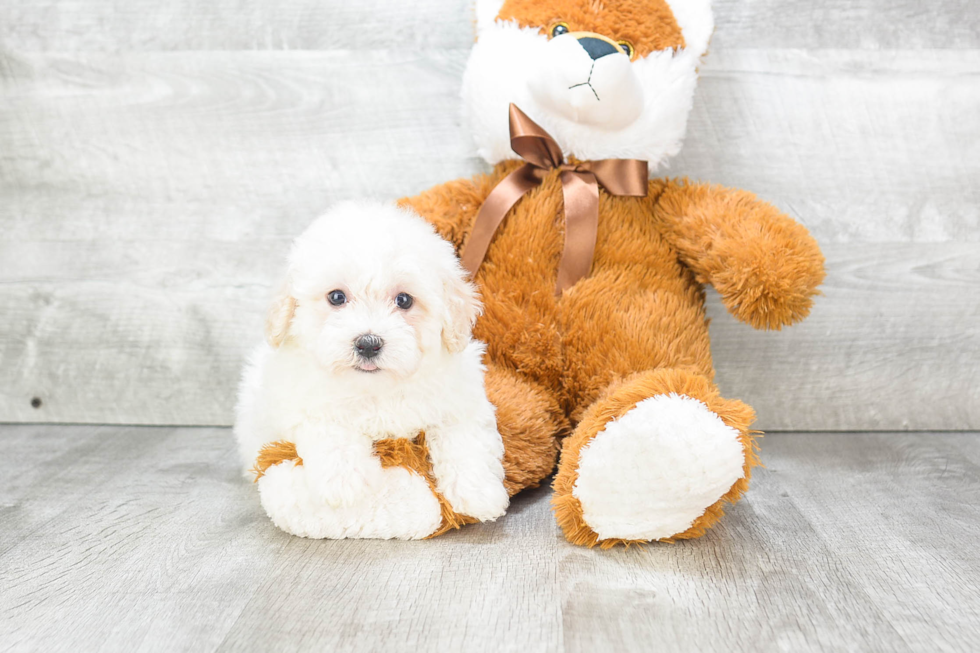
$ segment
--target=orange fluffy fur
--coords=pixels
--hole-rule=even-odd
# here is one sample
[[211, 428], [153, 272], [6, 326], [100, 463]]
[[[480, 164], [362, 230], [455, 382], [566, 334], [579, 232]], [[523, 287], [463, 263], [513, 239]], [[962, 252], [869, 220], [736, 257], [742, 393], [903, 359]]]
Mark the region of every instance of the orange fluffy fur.
[[680, 29], [666, 0], [636, 0], [632, 2], [613, 2], [605, 3], [600, 0], [505, 0], [498, 15], [501, 20], [512, 20], [524, 27], [540, 27], [542, 33], [548, 33], [556, 23], [565, 23], [571, 32], [594, 32], [607, 37], [614, 41], [626, 40], [634, 47], [638, 56], [644, 56], [653, 51], [684, 47], [684, 40]]
[[[747, 192], [678, 180], [651, 180], [647, 198], [613, 197], [600, 190], [598, 239], [591, 274], [559, 297], [553, 293], [564, 236], [564, 210], [558, 171], [552, 171], [510, 211], [494, 238], [477, 278], [486, 309], [476, 325], [475, 336], [487, 343], [487, 393], [497, 410], [498, 427], [504, 441], [505, 484], [510, 494], [538, 485], [553, 471], [561, 449], [553, 506], [560, 525], [571, 543], [606, 547], [632, 542], [615, 539], [600, 540], [584, 520], [581, 506], [573, 494], [581, 449], [609, 423], [652, 395], [674, 392], [698, 399], [739, 433], [745, 455], [744, 476], [684, 532], [674, 535], [670, 541], [700, 536], [722, 517], [724, 505], [736, 501], [747, 489], [752, 468], [758, 464], [752, 409], [739, 401], [722, 399], [715, 385], [702, 285], [712, 283], [733, 315], [756, 328], [777, 329], [806, 317], [823, 276], [823, 255], [805, 228]], [[572, 32], [596, 32], [614, 41], [629, 40], [638, 55], [686, 45], [666, 0], [634, 0], [607, 4], [600, 0], [505, 0], [498, 17], [548, 33], [557, 22], [565, 23]], [[401, 202], [427, 218], [459, 251], [465, 244], [477, 213], [490, 191], [522, 161], [498, 163], [491, 174], [453, 181]], [[433, 536], [475, 521], [454, 511], [436, 489], [423, 433], [414, 442], [402, 439], [380, 441], [375, 446], [384, 466], [402, 465], [424, 476], [442, 505], [443, 523]], [[255, 466], [257, 480], [270, 465], [299, 458], [291, 442], [275, 442], [264, 448]]]
[[[751, 408], [740, 402], [722, 399], [715, 387], [702, 283], [712, 283], [734, 316], [758, 328], [777, 329], [806, 317], [824, 274], [820, 250], [805, 228], [749, 193], [680, 180], [651, 180], [647, 198], [615, 197], [600, 191], [599, 228], [592, 273], [557, 298], [553, 292], [564, 237], [562, 191], [556, 170], [514, 206], [496, 234], [477, 276], [486, 310], [475, 326], [475, 336], [487, 343], [487, 386], [505, 445], [506, 482], [510, 493], [539, 484], [554, 468], [560, 441], [575, 427], [565, 440], [555, 488], [554, 509], [567, 538], [576, 544], [612, 546], [621, 540], [600, 541], [584, 521], [580, 504], [571, 494], [576, 478], [579, 450], [611, 419], [621, 415], [643, 398], [674, 391], [700, 400], [740, 433], [745, 457], [745, 477], [683, 533], [671, 540], [700, 536], [721, 517], [724, 504], [736, 501], [747, 488], [751, 468], [757, 464]], [[445, 184], [401, 202], [424, 216], [459, 249], [463, 247], [481, 204], [493, 187], [522, 162], [509, 160], [497, 165], [491, 174]]]
[[266, 470], [273, 465], [292, 460], [296, 461], [296, 466], [303, 466], [303, 460], [298, 454], [295, 444], [284, 440], [267, 443], [260, 451], [257, 457], [256, 461], [251, 470], [254, 475], [254, 482], [256, 482], [265, 475]]

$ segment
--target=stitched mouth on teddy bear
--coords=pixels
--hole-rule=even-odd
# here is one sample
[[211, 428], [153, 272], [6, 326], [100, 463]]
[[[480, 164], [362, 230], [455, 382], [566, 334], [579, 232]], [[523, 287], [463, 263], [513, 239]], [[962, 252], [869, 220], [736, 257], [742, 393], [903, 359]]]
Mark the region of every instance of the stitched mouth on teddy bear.
[[568, 87], [570, 91], [571, 90], [583, 86], [588, 86], [595, 96], [597, 101], [602, 101], [595, 89], [591, 84], [592, 73], [593, 73], [595, 67], [595, 63], [594, 61], [589, 71], [589, 75], [586, 81], [578, 84], [574, 84]]

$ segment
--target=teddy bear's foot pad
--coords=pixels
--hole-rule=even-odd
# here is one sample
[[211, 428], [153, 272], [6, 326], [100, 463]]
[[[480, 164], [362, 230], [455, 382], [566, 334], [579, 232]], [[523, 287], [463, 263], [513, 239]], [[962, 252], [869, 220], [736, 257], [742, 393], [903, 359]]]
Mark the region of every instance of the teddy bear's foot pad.
[[736, 429], [727, 425], [701, 401], [674, 393], [651, 397], [640, 402], [620, 418], [609, 422], [580, 452], [578, 475], [572, 494], [581, 503], [583, 519], [600, 539], [660, 540], [682, 533], [744, 475], [745, 454]]

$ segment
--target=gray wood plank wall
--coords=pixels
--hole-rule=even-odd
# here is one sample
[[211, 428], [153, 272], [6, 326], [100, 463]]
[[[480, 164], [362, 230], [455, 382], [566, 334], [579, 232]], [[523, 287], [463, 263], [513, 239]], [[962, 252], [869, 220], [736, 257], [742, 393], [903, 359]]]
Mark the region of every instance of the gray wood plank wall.
[[[159, 424], [228, 424], [242, 355], [260, 338], [262, 314], [289, 242], [317, 213], [338, 199], [359, 196], [394, 198], [482, 169], [459, 119], [458, 87], [472, 37], [471, 12], [466, 0], [332, 2], [81, 0], [75, 2], [0, 0], [0, 420]], [[824, 294], [808, 322], [778, 333], [759, 333], [735, 322], [711, 296], [712, 334], [722, 390], [752, 403], [769, 430], [980, 429], [980, 9], [968, 0], [942, 0], [925, 6], [909, 0], [717, 2], [717, 27], [683, 151], [666, 172], [752, 189], [807, 225], [824, 246], [830, 268]]]

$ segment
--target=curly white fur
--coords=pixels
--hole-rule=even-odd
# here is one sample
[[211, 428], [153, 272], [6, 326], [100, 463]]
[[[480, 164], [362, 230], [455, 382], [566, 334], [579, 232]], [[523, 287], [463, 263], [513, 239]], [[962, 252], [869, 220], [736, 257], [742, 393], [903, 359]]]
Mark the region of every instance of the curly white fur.
[[[286, 281], [269, 315], [268, 343], [256, 350], [242, 376], [235, 431], [244, 468], [250, 469], [263, 445], [278, 440], [294, 442], [304, 465], [285, 463], [270, 468], [258, 482], [263, 504], [273, 521], [287, 532], [310, 537], [420, 538], [432, 533], [440, 523], [440, 508], [422, 476], [401, 468], [382, 468], [372, 449], [374, 440], [411, 437], [425, 431], [438, 489], [458, 512], [484, 521], [500, 517], [508, 505], [502, 465], [503, 447], [483, 384], [482, 345], [469, 337], [480, 307], [472, 286], [466, 282], [453, 250], [424, 220], [409, 211], [377, 203], [346, 203], [317, 220], [297, 240], [291, 252]], [[385, 341], [378, 357], [367, 360], [356, 353], [354, 340], [367, 332]], [[394, 298], [405, 292], [415, 300], [409, 309], [398, 308]], [[341, 305], [332, 305], [327, 296], [339, 289], [347, 300]]]

